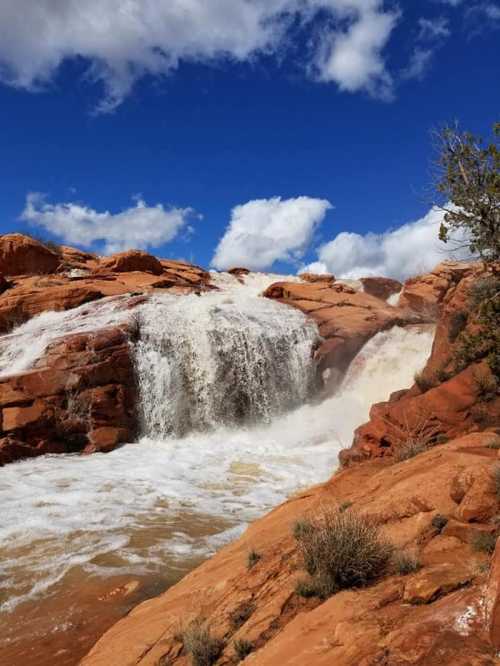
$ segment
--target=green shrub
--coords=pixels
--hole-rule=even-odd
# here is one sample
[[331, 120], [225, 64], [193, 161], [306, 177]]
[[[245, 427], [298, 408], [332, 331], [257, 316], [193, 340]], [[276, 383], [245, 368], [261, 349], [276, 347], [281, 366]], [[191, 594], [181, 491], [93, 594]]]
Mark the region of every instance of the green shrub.
[[219, 658], [224, 648], [224, 641], [213, 636], [209, 626], [206, 621], [201, 618], [196, 618], [189, 626], [183, 634], [183, 642], [185, 650], [191, 657], [192, 666], [212, 666]]
[[493, 276], [481, 278], [473, 283], [469, 289], [469, 302], [472, 308], [475, 309], [479, 307], [484, 301], [495, 296], [500, 290], [500, 278]]
[[247, 640], [243, 639], [238, 640], [234, 641], [234, 646], [235, 652], [238, 662], [244, 660], [254, 649], [253, 643]]
[[403, 576], [413, 573], [417, 571], [422, 567], [418, 559], [415, 555], [403, 552], [397, 552], [393, 557], [393, 562], [396, 573]]
[[468, 313], [460, 310], [453, 313], [450, 318], [449, 327], [449, 338], [450, 342], [454, 342], [462, 331], [464, 330], [467, 324], [468, 318]]
[[299, 551], [302, 556], [304, 566], [311, 579], [299, 582], [297, 592], [303, 596], [315, 595], [325, 599], [341, 589], [365, 586], [383, 574], [386, 570], [392, 554], [392, 547], [380, 537], [378, 528], [367, 520], [352, 511], [344, 512], [325, 511], [317, 518], [311, 521], [311, 528], [297, 538]]
[[257, 552], [255, 550], [251, 550], [248, 555], [247, 560], [247, 567], [249, 570], [253, 568], [260, 560], [261, 559], [261, 555]]
[[432, 526], [436, 529], [437, 529], [441, 532], [446, 526], [448, 522], [448, 518], [440, 514], [436, 514], [433, 518], [431, 522]]
[[484, 532], [480, 532], [472, 539], [472, 545], [475, 550], [480, 552], [484, 552], [490, 554], [494, 553], [497, 538], [496, 534], [493, 534]]

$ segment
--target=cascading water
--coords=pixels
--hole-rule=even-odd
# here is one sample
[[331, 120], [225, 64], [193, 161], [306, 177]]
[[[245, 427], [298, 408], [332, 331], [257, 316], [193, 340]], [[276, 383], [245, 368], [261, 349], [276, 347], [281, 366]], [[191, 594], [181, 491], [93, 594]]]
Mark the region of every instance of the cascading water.
[[315, 370], [312, 360], [314, 344], [318, 338], [317, 328], [299, 312], [266, 299], [249, 296], [241, 285], [228, 292], [189, 297], [159, 296], [151, 299], [137, 310], [141, 334], [135, 349], [143, 432], [150, 437], [180, 436], [194, 430], [201, 432], [223, 426], [248, 423], [269, 422], [273, 416], [302, 403], [311, 395], [315, 381]]
[[[277, 276], [251, 276], [243, 286], [233, 276], [217, 276], [222, 293], [186, 297], [158, 296], [135, 310], [142, 334], [135, 351], [140, 390], [144, 437], [109, 454], [47, 456], [6, 466], [0, 472], [0, 618], [12, 618], [3, 640], [23, 641], [32, 629], [33, 600], [39, 605], [60, 597], [89, 580], [105, 580], [122, 573], [173, 580], [244, 529], [245, 525], [299, 489], [329, 478], [335, 467], [339, 449], [350, 444], [353, 429], [366, 420], [371, 403], [386, 399], [392, 391], [408, 386], [429, 355], [433, 336], [430, 330], [395, 328], [374, 337], [357, 356], [335, 396], [321, 402], [307, 403], [314, 377], [312, 355], [317, 329], [296, 310], [256, 297]], [[129, 314], [117, 299], [93, 304], [65, 313], [50, 313], [32, 321], [0, 340], [0, 366], [4, 374], [31, 366], [51, 341], [85, 326], [89, 328], [121, 321]], [[72, 611], [64, 604], [64, 623]]]

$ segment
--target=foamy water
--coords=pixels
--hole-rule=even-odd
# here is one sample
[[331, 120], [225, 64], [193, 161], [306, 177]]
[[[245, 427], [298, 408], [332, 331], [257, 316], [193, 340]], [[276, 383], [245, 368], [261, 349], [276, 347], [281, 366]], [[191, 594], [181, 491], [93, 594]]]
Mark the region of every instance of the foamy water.
[[[366, 420], [371, 403], [387, 398], [391, 392], [412, 384], [414, 373], [424, 365], [432, 346], [432, 332], [397, 328], [374, 337], [357, 356], [337, 394], [321, 403], [305, 404], [294, 410], [274, 416], [269, 423], [251, 427], [212, 427], [205, 432], [191, 432], [182, 437], [146, 437], [106, 455], [98, 454], [88, 457], [54, 455], [10, 465], [0, 471], [0, 504], [3, 508], [0, 523], [0, 587], [3, 612], [8, 612], [20, 602], [53, 593], [55, 586], [77, 566], [89, 575], [107, 576], [119, 573], [152, 573], [184, 567], [186, 559], [209, 554], [242, 532], [247, 523], [266, 512], [296, 490], [327, 479], [335, 469], [339, 449], [350, 444], [353, 429]], [[293, 311], [292, 321], [298, 326], [301, 314], [273, 303], [282, 310], [285, 322]], [[233, 311], [237, 297], [227, 306]], [[308, 332], [310, 324], [302, 320], [302, 324]]]

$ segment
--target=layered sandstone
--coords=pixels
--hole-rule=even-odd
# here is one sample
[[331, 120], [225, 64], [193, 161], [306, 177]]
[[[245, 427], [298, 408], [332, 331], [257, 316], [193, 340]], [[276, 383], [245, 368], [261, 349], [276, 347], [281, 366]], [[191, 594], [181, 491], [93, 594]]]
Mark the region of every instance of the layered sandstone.
[[[329, 482], [293, 498], [251, 526], [242, 538], [224, 549], [161, 596], [139, 606], [104, 635], [82, 662], [83, 666], [173, 665], [186, 666], [191, 663], [182, 643], [182, 631], [195, 617], [208, 621], [213, 635], [224, 640], [225, 649], [217, 665], [237, 664], [234, 642], [243, 638], [252, 644], [252, 652], [242, 663], [270, 666], [295, 664], [353, 666], [420, 664], [493, 666], [500, 641], [500, 551], [498, 547], [489, 572], [490, 555], [473, 548], [478, 532], [495, 533], [498, 503], [493, 476], [500, 440], [494, 433], [479, 433], [462, 437], [401, 463], [375, 460], [341, 471]], [[408, 575], [389, 573], [368, 588], [342, 591], [324, 601], [299, 597], [295, 590], [296, 582], [305, 575], [292, 533], [295, 521], [341, 505], [375, 521], [396, 549], [416, 555], [421, 568]], [[261, 559], [249, 570], [248, 553], [255, 550]]]

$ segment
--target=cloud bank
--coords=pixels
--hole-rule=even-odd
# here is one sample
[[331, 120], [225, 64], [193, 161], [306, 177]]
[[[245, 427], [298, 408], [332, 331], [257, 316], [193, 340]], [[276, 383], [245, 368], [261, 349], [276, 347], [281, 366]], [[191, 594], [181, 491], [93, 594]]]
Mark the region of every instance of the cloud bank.
[[293, 199], [283, 200], [279, 197], [251, 201], [233, 208], [230, 222], [223, 237], [217, 246], [212, 262], [215, 268], [222, 270], [237, 266], [241, 266], [259, 271], [270, 269], [277, 260], [295, 264], [301, 258], [311, 242], [316, 229], [332, 206], [327, 200], [311, 198], [303, 196]]
[[[399, 11], [386, 8], [385, 0], [55, 0], [17, 0], [17, 2], [0, 2], [0, 82], [29, 90], [39, 90], [52, 81], [64, 60], [79, 58], [88, 63], [88, 78], [103, 85], [104, 95], [98, 110], [104, 112], [113, 110], [130, 92], [135, 82], [145, 75], [166, 76], [182, 62], [209, 62], [220, 59], [246, 61], [264, 54], [281, 52], [287, 45], [293, 27], [301, 26], [313, 47], [303, 50], [303, 70], [319, 81], [336, 83], [340, 89], [350, 92], [364, 91], [387, 99], [392, 96], [392, 78], [386, 67], [383, 51], [400, 16]], [[314, 21], [321, 11], [321, 32], [314, 29]]]
[[469, 258], [469, 253], [463, 249], [452, 252], [452, 245], [445, 245], [438, 240], [439, 227], [443, 219], [443, 211], [433, 207], [423, 218], [381, 234], [369, 233], [365, 235], [343, 231], [334, 239], [319, 248], [317, 261], [304, 268], [309, 271], [319, 273], [332, 273], [341, 278], [357, 278], [365, 276], [384, 276], [402, 280], [414, 275], [431, 270], [440, 262], [450, 258], [465, 259]]
[[89, 248], [96, 243], [104, 243], [103, 251], [108, 254], [133, 248], [146, 249], [152, 247], [157, 247], [174, 239], [182, 228], [187, 226], [188, 219], [195, 213], [192, 209], [171, 208], [167, 209], [162, 205], [148, 206], [142, 199], [138, 199], [135, 205], [119, 213], [101, 212], [77, 203], [62, 203], [52, 204], [46, 202], [44, 196], [38, 193], [30, 193], [27, 197], [25, 208], [21, 215], [21, 219], [48, 231], [65, 242]]

